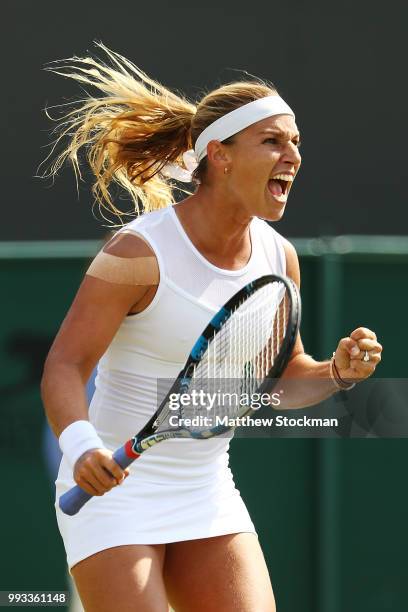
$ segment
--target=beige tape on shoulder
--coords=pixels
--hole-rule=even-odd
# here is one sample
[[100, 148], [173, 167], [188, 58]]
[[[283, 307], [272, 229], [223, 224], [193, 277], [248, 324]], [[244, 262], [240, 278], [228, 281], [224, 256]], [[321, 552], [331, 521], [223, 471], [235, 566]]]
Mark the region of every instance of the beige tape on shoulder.
[[138, 285], [152, 286], [159, 284], [159, 270], [157, 261], [154, 256], [147, 256], [132, 258], [126, 258], [120, 257], [101, 251], [95, 258], [86, 273], [88, 275], [109, 282], [117, 284]]

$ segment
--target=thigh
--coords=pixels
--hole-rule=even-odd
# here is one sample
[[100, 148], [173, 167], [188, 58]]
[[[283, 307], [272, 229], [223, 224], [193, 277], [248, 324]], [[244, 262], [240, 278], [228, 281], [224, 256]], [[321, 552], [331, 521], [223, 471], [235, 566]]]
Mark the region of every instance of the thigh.
[[71, 571], [77, 587], [85, 612], [111, 612], [116, 609], [125, 612], [140, 610], [147, 612], [168, 612], [168, 604], [162, 576], [165, 545], [150, 546], [144, 545], [128, 545], [110, 548], [95, 554], [85, 559], [74, 566]]
[[275, 612], [274, 596], [265, 560], [256, 535], [251, 533], [241, 533], [210, 538], [167, 544], [164, 566], [164, 577], [170, 604], [179, 612], [252, 612]]

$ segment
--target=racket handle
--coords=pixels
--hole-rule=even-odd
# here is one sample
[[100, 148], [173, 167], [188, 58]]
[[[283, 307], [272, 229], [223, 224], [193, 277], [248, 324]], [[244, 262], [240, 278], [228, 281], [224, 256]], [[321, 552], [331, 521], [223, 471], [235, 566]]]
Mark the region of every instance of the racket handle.
[[129, 443], [125, 443], [127, 444], [117, 449], [113, 454], [113, 458], [123, 470], [124, 469], [133, 463], [140, 455], [133, 454], [131, 457], [128, 449]]
[[[93, 496], [85, 491], [78, 485], [76, 485], [59, 497], [59, 507], [64, 513], [70, 516], [76, 515], [86, 502], [93, 497]], [[131, 445], [132, 441], [128, 441], [125, 445], [116, 450], [113, 455], [113, 458], [123, 470], [130, 465], [136, 459], [141, 456], [131, 451]]]
[[62, 511], [67, 515], [72, 516], [78, 513], [78, 512], [89, 499], [93, 496], [85, 491], [77, 484], [65, 493], [59, 498], [59, 506]]

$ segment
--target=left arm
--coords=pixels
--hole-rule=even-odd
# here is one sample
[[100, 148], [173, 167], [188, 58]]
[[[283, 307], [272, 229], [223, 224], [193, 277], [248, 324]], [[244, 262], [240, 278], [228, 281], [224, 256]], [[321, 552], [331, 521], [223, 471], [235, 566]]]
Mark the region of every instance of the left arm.
[[[316, 404], [332, 395], [339, 390], [331, 376], [331, 360], [319, 362], [305, 353], [302, 341], [299, 332], [290, 360], [282, 378], [286, 380], [293, 379], [297, 381], [295, 385], [289, 385], [285, 403], [281, 408], [300, 408]], [[359, 327], [348, 336], [341, 339], [338, 344], [334, 358], [338, 374], [343, 382], [351, 384], [362, 380], [371, 376], [381, 359], [382, 346], [378, 343], [375, 333], [365, 327]], [[300, 270], [298, 257], [295, 249], [289, 241], [285, 240], [284, 245], [286, 257], [286, 275], [292, 279], [300, 289]], [[370, 360], [366, 362], [361, 361], [365, 350], [369, 351]], [[302, 380], [306, 381], [304, 385], [300, 384]]]

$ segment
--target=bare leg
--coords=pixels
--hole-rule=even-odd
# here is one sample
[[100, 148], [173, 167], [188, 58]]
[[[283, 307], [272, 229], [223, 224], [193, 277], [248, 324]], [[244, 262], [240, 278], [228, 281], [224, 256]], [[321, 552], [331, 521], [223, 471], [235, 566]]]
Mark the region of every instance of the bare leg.
[[67, 579], [69, 594], [70, 601], [69, 603], [69, 607], [67, 612], [85, 612], [83, 607], [74, 581], [71, 575], [67, 572]]
[[164, 577], [169, 600], [174, 609], [179, 612], [276, 612], [274, 597], [266, 564], [256, 534], [240, 533], [211, 538], [167, 544], [164, 566]]
[[168, 612], [167, 596], [165, 591], [162, 574], [165, 549], [164, 545], [149, 546], [145, 545], [127, 545], [107, 549], [89, 557], [75, 565], [71, 571], [75, 581], [85, 612], [92, 612], [133, 612], [138, 609], [147, 612]]

